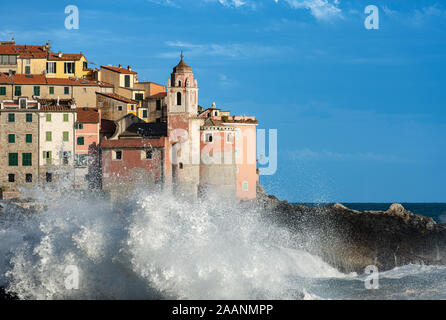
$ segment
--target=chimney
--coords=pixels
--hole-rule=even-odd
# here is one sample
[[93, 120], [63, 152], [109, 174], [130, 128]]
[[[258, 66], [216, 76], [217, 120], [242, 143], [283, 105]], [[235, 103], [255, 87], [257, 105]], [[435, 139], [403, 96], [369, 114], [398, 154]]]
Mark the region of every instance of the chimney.
[[59, 58], [63, 57], [62, 56], [62, 54], [60, 50], [58, 53]]
[[131, 67], [132, 66], [128, 66], [127, 68], [130, 72], [132, 70]]
[[122, 64], [119, 64], [119, 68], [122, 68]]

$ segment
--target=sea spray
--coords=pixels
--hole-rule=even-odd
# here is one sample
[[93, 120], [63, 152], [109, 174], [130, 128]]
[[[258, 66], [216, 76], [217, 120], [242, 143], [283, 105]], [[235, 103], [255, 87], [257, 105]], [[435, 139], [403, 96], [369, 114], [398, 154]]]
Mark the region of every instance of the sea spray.
[[[167, 193], [151, 193], [136, 191], [123, 210], [115, 207], [105, 200], [69, 192], [57, 193], [39, 193], [39, 202], [44, 202], [47, 207], [43, 212], [6, 223], [6, 214], [1, 217], [4, 223], [0, 224], [1, 250], [3, 258], [1, 265], [2, 281], [6, 284], [8, 291], [17, 294], [20, 299], [148, 299], [173, 298], [196, 299], [291, 299], [299, 297], [305, 288], [297, 286], [295, 279], [308, 279], [326, 277], [343, 277], [340, 273], [327, 265], [320, 259], [302, 251], [292, 249], [292, 239], [287, 231], [263, 221], [261, 214], [254, 209], [242, 208], [234, 201], [215, 196], [201, 202], [187, 202]], [[66, 289], [67, 265], [79, 268], [79, 289]]]

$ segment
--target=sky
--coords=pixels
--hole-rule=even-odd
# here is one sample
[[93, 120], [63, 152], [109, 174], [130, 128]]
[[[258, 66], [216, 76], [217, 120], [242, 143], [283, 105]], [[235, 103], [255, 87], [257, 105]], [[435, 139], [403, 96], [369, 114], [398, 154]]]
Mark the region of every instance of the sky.
[[[0, 15], [0, 39], [8, 40], [12, 31], [18, 44], [43, 44], [50, 39], [53, 50], [69, 53], [83, 52], [88, 60], [99, 65], [131, 65], [139, 74], [140, 81], [151, 81], [165, 84], [183, 49], [186, 63], [192, 66], [200, 88], [199, 104], [208, 108], [214, 101], [218, 107], [233, 113], [256, 116], [259, 121], [259, 129], [278, 129], [278, 171], [273, 175], [260, 177], [260, 182], [268, 192], [291, 202], [446, 202], [446, 5], [444, 1], [410, 0], [360, 1], [338, 0], [216, 0], [38, 1], [23, 0], [18, 3], [11, 1], [3, 3]], [[76, 5], [79, 10], [79, 29], [65, 29], [66, 5]], [[364, 12], [367, 5], [375, 5], [379, 11], [379, 29], [366, 29], [364, 22], [368, 15]]]

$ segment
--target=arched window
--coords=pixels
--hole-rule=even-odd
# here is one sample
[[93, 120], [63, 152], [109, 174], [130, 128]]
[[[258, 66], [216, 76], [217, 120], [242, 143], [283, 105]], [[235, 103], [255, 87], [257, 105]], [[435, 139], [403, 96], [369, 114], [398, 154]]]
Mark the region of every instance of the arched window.
[[182, 105], [182, 96], [180, 92], [178, 92], [177, 95], [177, 105]]
[[182, 84], [180, 80], [178, 83], [178, 87], [181, 87], [181, 83]]

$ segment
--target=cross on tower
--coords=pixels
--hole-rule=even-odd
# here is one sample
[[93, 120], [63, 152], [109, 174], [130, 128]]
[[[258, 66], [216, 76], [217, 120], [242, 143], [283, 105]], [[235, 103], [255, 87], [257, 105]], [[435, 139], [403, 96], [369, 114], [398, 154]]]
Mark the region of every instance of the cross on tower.
[[180, 55], [182, 61], [184, 56], [183, 55], [183, 51], [181, 49], [181, 54]]

